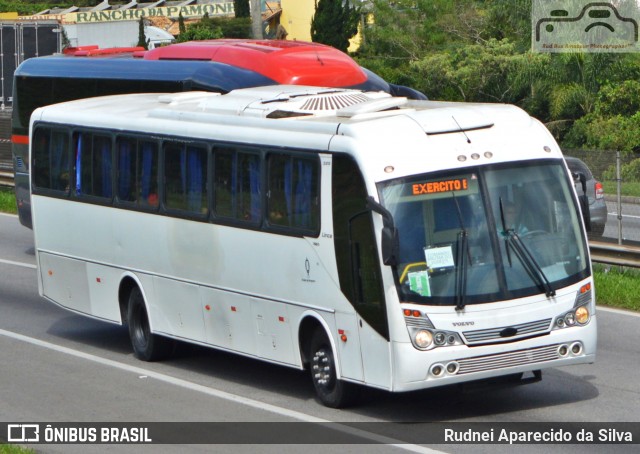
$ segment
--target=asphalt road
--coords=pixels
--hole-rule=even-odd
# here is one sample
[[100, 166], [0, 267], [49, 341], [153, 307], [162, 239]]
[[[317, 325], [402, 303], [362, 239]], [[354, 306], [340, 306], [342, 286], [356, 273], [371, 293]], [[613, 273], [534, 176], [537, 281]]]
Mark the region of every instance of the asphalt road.
[[620, 236], [624, 244], [633, 244], [637, 245], [640, 240], [640, 205], [632, 203], [621, 203], [621, 218], [619, 224], [617, 202], [607, 201], [607, 208], [608, 214], [603, 239], [612, 240], [617, 240]]
[[[402, 440], [405, 434], [423, 427], [408, 423], [444, 421], [456, 428], [456, 423], [484, 422], [497, 427], [504, 422], [545, 423], [575, 422], [580, 423], [640, 422], [640, 317], [636, 314], [599, 308], [598, 358], [595, 364], [575, 366], [545, 371], [541, 382], [524, 386], [463, 393], [452, 387], [402, 394], [367, 390], [360, 405], [346, 410], [327, 409], [316, 402], [310, 380], [305, 373], [213, 350], [181, 344], [173, 358], [159, 363], [143, 363], [133, 357], [125, 328], [74, 315], [38, 297], [34, 253], [31, 231], [21, 227], [14, 216], [0, 215], [0, 421], [9, 422], [172, 422], [237, 422], [240, 431], [253, 429], [242, 422], [338, 422], [343, 424], [321, 433], [315, 444], [207, 445], [185, 445], [179, 451], [192, 452], [300, 452], [311, 453], [392, 452], [505, 453], [514, 451], [526, 453], [638, 452], [638, 445], [444, 445], [428, 446], [379, 444], [380, 440]], [[177, 447], [168, 445], [40, 445], [33, 446], [40, 452], [175, 452]], [[346, 433], [369, 444], [330, 444]], [[349, 423], [381, 423], [357, 426], [354, 433]]]

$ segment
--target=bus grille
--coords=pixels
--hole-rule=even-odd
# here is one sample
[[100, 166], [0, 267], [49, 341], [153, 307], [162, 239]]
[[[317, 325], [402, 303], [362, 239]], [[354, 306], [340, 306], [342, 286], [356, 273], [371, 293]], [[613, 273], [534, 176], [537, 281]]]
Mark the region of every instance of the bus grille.
[[[525, 323], [517, 325], [500, 327], [473, 331], [467, 331], [462, 333], [468, 344], [472, 344], [487, 343], [493, 341], [506, 341], [532, 335], [548, 332], [550, 328], [551, 318], [543, 320]], [[507, 337], [503, 337], [501, 334], [504, 330], [516, 331]]]
[[459, 366], [458, 375], [499, 369], [556, 360], [560, 358], [558, 351], [558, 344], [541, 347], [478, 357], [458, 360]]

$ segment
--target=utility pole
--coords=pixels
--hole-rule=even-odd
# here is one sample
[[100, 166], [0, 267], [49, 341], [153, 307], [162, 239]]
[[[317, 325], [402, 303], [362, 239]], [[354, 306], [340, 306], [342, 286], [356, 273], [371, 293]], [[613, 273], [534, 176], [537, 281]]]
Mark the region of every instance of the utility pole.
[[261, 10], [261, 0], [251, 0], [250, 6], [251, 6], [252, 33], [254, 39], [263, 39], [262, 23]]

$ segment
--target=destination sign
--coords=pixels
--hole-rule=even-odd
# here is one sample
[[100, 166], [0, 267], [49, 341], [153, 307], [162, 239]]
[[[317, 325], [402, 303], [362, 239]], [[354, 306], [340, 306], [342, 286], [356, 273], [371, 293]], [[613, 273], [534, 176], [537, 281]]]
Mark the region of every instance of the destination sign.
[[464, 191], [469, 189], [468, 181], [467, 178], [458, 178], [456, 179], [450, 179], [438, 181], [422, 183], [416, 183], [411, 185], [411, 193], [415, 196], [420, 195], [433, 194], [445, 192]]

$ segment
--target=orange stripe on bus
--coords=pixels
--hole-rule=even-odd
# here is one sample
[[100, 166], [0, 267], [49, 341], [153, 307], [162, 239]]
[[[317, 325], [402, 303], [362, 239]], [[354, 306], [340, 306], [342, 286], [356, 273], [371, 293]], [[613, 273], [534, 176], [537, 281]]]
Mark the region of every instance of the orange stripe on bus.
[[24, 135], [12, 135], [11, 138], [12, 143], [17, 144], [21, 144], [28, 145], [29, 143], [29, 137]]

